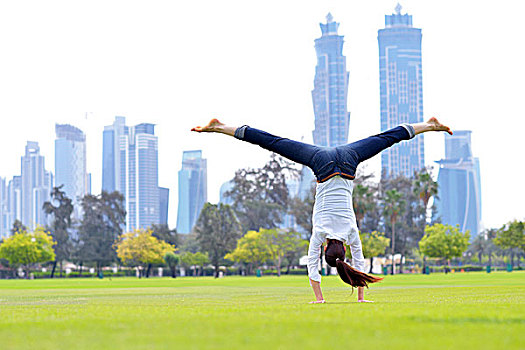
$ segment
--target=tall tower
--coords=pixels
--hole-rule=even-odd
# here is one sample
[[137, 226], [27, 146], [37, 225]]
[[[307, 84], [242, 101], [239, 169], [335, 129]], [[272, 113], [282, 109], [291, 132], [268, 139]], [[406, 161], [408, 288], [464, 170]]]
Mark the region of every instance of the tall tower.
[[7, 210], [8, 214], [7, 219], [7, 223], [8, 233], [11, 229], [15, 220], [22, 221], [22, 201], [21, 188], [22, 190], [21, 181], [21, 176], [13, 176], [12, 180], [9, 181], [7, 188]]
[[[384, 131], [403, 123], [423, 122], [422, 68], [421, 61], [421, 29], [412, 28], [412, 16], [405, 14], [401, 15], [401, 7], [398, 3], [395, 14], [385, 16], [385, 28], [378, 31], [380, 78], [380, 96], [381, 130]], [[424, 168], [424, 139], [422, 134], [416, 138], [396, 145], [386, 150], [381, 153], [382, 165], [382, 174], [389, 176], [403, 175], [409, 177], [413, 176], [414, 171], [418, 171]]]
[[8, 188], [7, 183], [5, 178], [0, 177], [0, 241], [3, 237], [7, 237], [10, 230], [9, 220], [8, 199]]
[[125, 126], [125, 117], [116, 117], [114, 125], [104, 127], [103, 140], [103, 175], [102, 190], [109, 192], [118, 191], [125, 197], [126, 223], [126, 232], [139, 228], [145, 228], [151, 225], [160, 223], [160, 196], [158, 184], [158, 139], [154, 132], [154, 125], [146, 123], [139, 124], [133, 127]]
[[437, 162], [440, 166], [438, 177], [438, 195], [436, 202], [437, 216], [440, 217], [443, 223], [455, 226], [459, 225], [461, 231], [470, 230], [471, 237], [475, 237], [480, 232], [481, 214], [481, 192], [479, 159], [472, 156], [471, 145], [471, 131], [462, 130], [460, 131], [454, 131], [453, 135], [445, 134], [445, 159], [441, 160]]
[[57, 187], [63, 185], [62, 189], [72, 201], [74, 208], [74, 218], [81, 219], [81, 207], [80, 202], [81, 198], [89, 192], [89, 180], [86, 168], [86, 141], [85, 134], [79, 129], [73, 126], [65, 124], [56, 124], [55, 129], [57, 138], [55, 141], [55, 183]]
[[120, 159], [121, 154], [120, 149], [120, 144], [124, 137], [128, 132], [128, 128], [125, 124], [125, 117], [117, 116], [113, 124], [109, 126], [104, 126], [103, 137], [103, 153], [102, 176], [102, 191], [111, 192], [121, 189], [121, 180], [125, 181], [125, 170]]
[[317, 57], [317, 63], [312, 94], [315, 119], [315, 128], [313, 132], [313, 138], [314, 144], [322, 146], [336, 146], [347, 143], [350, 117], [350, 113], [347, 110], [347, 102], [349, 73], [346, 69], [346, 58], [342, 53], [344, 38], [337, 33], [339, 23], [333, 21], [333, 16], [329, 13], [326, 17], [326, 24], [320, 24], [322, 33], [321, 37], [315, 40], [315, 46]]
[[178, 174], [179, 185], [178, 190], [178, 194], [179, 198], [178, 203], [177, 228], [177, 233], [190, 233], [198, 218], [201, 210], [207, 200], [207, 160], [202, 158], [202, 150], [195, 150], [191, 151], [183, 151], [182, 167]]
[[48, 201], [53, 185], [53, 178], [51, 173], [45, 170], [45, 162], [44, 157], [40, 155], [40, 150], [38, 142], [28, 141], [25, 150], [25, 154], [21, 159], [21, 222], [28, 227], [28, 229], [33, 230], [38, 226], [45, 226], [48, 222], [45, 214], [42, 209], [44, 202]]

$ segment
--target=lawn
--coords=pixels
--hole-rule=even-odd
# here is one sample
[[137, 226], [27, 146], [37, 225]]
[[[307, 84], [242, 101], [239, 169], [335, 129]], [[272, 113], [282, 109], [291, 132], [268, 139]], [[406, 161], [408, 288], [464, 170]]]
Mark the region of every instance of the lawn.
[[366, 295], [374, 304], [356, 303], [356, 295], [335, 276], [325, 277], [322, 284], [327, 304], [308, 305], [313, 298], [306, 276], [201, 278], [159, 278], [138, 280], [134, 278], [39, 280], [0, 280], [0, 349], [253, 349], [429, 349], [525, 349], [525, 272], [509, 272], [387, 276], [382, 283], [372, 286]]

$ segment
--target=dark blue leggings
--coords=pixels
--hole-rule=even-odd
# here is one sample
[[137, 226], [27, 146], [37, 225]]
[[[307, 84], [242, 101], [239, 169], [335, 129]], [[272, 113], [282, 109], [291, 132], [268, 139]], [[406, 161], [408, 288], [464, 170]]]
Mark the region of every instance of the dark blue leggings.
[[416, 135], [412, 126], [408, 124], [403, 124], [387, 131], [355, 142], [340, 146], [334, 147], [325, 147], [308, 144], [273, 135], [261, 130], [245, 126], [238, 128], [235, 133], [236, 138], [258, 145], [263, 148], [276, 153], [290, 160], [306, 166], [312, 169], [317, 178], [318, 182], [322, 182], [335, 175], [339, 175], [349, 178], [354, 178], [356, 169], [358, 164], [374, 156], [382, 151], [403, 140], [408, 140]]

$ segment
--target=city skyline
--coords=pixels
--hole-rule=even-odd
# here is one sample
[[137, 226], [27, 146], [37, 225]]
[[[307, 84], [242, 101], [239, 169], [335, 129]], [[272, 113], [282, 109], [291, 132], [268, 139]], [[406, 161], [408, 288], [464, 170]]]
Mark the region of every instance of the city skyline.
[[[232, 125], [248, 124], [289, 138], [310, 142], [315, 119], [311, 107], [312, 69], [317, 63], [312, 39], [319, 37], [319, 25], [329, 11], [340, 24], [338, 31], [346, 40], [343, 50], [350, 74], [348, 95], [351, 114], [350, 141], [380, 132], [379, 81], [377, 43], [377, 29], [384, 27], [384, 15], [393, 12], [396, 2], [380, 0], [372, 4], [337, 1], [304, 4], [294, 0], [284, 3], [254, 1], [249, 7], [241, 1], [232, 1], [234, 12], [212, 2], [205, 2], [204, 6], [161, 3], [146, 6], [117, 2], [103, 6], [93, 3], [78, 12], [73, 5], [65, 7], [52, 3], [31, 2], [32, 11], [17, 3], [5, 4], [1, 13], [0, 30], [13, 35], [1, 37], [6, 54], [0, 58], [2, 104], [0, 110], [4, 126], [0, 131], [0, 176], [10, 179], [20, 168], [20, 154], [27, 140], [38, 140], [48, 165], [54, 164], [53, 137], [55, 123], [75, 125], [85, 132], [87, 140], [87, 168], [93, 175], [93, 193], [101, 188], [101, 130], [118, 115], [126, 115], [131, 125], [146, 122], [155, 124], [159, 142], [159, 182], [173, 191], [170, 197], [170, 226], [175, 227], [177, 209], [177, 174], [184, 149], [202, 149], [208, 160], [209, 201], [218, 202], [220, 185], [233, 177], [235, 170], [244, 167], [261, 167], [268, 159], [268, 153], [251, 148], [241, 149], [234, 140], [190, 134], [189, 129], [216, 116]], [[459, 2], [446, 1], [402, 1], [403, 11], [414, 15], [414, 27], [424, 28], [423, 50], [425, 117], [436, 116], [456, 130], [472, 130], [473, 153], [481, 159], [484, 227], [499, 227], [508, 221], [522, 218], [520, 207], [508, 194], [525, 195], [519, 185], [520, 165], [505, 149], [516, 149], [525, 122], [518, 102], [525, 73], [522, 53], [514, 43], [519, 41], [522, 5], [502, 0], [495, 9], [472, 1]], [[444, 157], [442, 135], [425, 135], [426, 166]], [[380, 156], [367, 162], [367, 169], [379, 176]], [[492, 168], [495, 164], [505, 175], [505, 182]], [[181, 35], [189, 27], [194, 28], [192, 37]], [[491, 18], [496, 24], [488, 26], [485, 18]], [[479, 48], [492, 47], [481, 55]], [[269, 22], [282, 24], [272, 27]]]

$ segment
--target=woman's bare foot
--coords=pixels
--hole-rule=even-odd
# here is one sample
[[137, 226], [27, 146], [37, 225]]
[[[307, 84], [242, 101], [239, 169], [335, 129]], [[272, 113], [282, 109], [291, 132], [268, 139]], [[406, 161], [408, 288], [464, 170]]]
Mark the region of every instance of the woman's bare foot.
[[424, 132], [433, 131], [445, 131], [451, 135], [453, 134], [453, 133], [449, 127], [442, 124], [434, 117], [433, 117], [428, 120], [428, 121], [420, 123], [417, 123], [411, 124], [413, 127], [416, 135]]
[[203, 127], [199, 126], [192, 128], [191, 131], [202, 132], [220, 132], [220, 131], [224, 126], [224, 124], [219, 121], [220, 120], [213, 118], [215, 119], [210, 120], [210, 121], [207, 125]]
[[199, 132], [213, 132], [226, 134], [232, 136], [234, 136], [237, 127], [233, 127], [225, 125], [225, 124], [220, 122], [219, 120], [214, 118], [207, 125], [202, 127], [200, 126], [195, 127], [190, 130], [201, 133]]
[[453, 133], [449, 127], [442, 124], [434, 117], [431, 117], [427, 122], [429, 125], [432, 131], [445, 131], [452, 135]]

